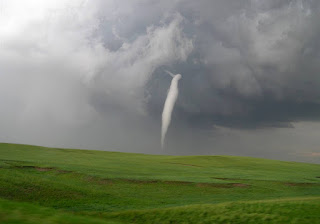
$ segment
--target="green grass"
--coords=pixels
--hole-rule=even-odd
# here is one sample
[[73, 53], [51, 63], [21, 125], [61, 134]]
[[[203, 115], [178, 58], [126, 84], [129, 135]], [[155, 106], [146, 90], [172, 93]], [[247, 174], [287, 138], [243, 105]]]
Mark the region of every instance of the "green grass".
[[274, 200], [270, 201], [248, 202], [226, 203], [216, 205], [195, 205], [171, 208], [167, 209], [158, 209], [138, 211], [132, 211], [120, 212], [106, 215], [100, 214], [101, 217], [111, 218], [126, 222], [135, 223], [188, 223], [217, 223], [221, 224], [230, 223], [241, 223], [245, 224], [252, 223], [303, 223], [307, 224], [314, 223], [320, 223], [319, 207], [320, 197], [318, 198], [304, 198], [285, 200]]
[[68, 213], [60, 211], [54, 209], [46, 208], [38, 206], [28, 203], [22, 203], [4, 200], [0, 198], [0, 223], [5, 224], [11, 224], [15, 223], [26, 224], [42, 223], [59, 224], [76, 224], [74, 223], [81, 224], [91, 223], [98, 224], [115, 224], [120, 222], [101, 220], [103, 219], [94, 218], [86, 216], [81, 216]]
[[[125, 223], [263, 223], [319, 223], [320, 211], [320, 165], [243, 157], [227, 156], [163, 156], [87, 150], [57, 149], [33, 146], [9, 144], [0, 144], [0, 200], [0, 214], [9, 214], [9, 218], [14, 218], [16, 213], [21, 223], [37, 223], [29, 220], [37, 220], [40, 214], [43, 223], [63, 223], [55, 220], [65, 219], [66, 223], [72, 223], [72, 220], [83, 219], [85, 223], [104, 223], [110, 221]], [[54, 212], [53, 217], [44, 215], [47, 211]], [[28, 207], [25, 203], [29, 203], [33, 209], [29, 210], [23, 208]], [[8, 203], [12, 203], [12, 209], [6, 209]], [[66, 218], [69, 214], [71, 219]]]

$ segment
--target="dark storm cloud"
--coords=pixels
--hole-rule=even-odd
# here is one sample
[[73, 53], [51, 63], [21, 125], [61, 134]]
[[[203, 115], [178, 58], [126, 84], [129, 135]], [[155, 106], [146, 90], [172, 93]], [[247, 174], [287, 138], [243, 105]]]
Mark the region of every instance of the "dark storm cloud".
[[271, 127], [292, 127], [291, 122], [317, 120], [320, 109], [319, 103], [320, 91], [320, 38], [320, 2], [315, 0], [203, 0], [199, 1], [181, 0], [82, 1], [78, 0], [56, 1], [33, 1], [23, 3], [16, 1], [1, 1], [0, 28], [0, 66], [1, 140], [51, 145], [98, 148], [113, 147], [118, 150], [157, 152], [160, 135], [160, 116], [170, 81], [170, 77], [164, 73], [164, 68], [182, 75], [179, 97], [173, 115], [173, 124], [168, 138], [173, 148], [193, 151], [189, 141], [182, 141], [187, 136], [206, 153], [214, 143], [211, 138], [230, 128], [251, 129]]
[[[193, 119], [206, 117], [214, 123], [219, 123], [223, 125], [236, 125], [242, 127], [271, 126], [284, 126], [283, 122], [318, 119], [319, 110], [319, 55], [319, 3], [315, 1], [214, 1], [188, 2], [184, 1], [177, 5], [176, 10], [186, 17], [185, 30], [194, 39], [194, 49], [186, 62], [174, 65], [169, 68], [184, 75], [181, 84], [181, 93], [178, 103], [178, 110], [183, 114]], [[162, 75], [160, 69], [158, 74], [154, 72], [153, 76], [155, 80], [149, 91], [157, 91], [149, 102], [151, 111], [159, 112], [164, 98], [157, 95], [162, 91], [156, 90], [158, 79]]]

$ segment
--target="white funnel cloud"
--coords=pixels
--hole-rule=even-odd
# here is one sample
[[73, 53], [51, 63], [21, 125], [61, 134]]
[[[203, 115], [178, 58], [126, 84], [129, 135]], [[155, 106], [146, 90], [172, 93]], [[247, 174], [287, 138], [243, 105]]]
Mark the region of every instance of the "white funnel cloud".
[[171, 117], [174, 106], [178, 96], [179, 91], [178, 88], [178, 82], [181, 78], [182, 76], [179, 74], [175, 75], [168, 71], [165, 71], [173, 77], [170, 87], [168, 91], [167, 97], [164, 106], [162, 116], [162, 120], [161, 139], [161, 147], [164, 148], [164, 143], [166, 134], [171, 121]]

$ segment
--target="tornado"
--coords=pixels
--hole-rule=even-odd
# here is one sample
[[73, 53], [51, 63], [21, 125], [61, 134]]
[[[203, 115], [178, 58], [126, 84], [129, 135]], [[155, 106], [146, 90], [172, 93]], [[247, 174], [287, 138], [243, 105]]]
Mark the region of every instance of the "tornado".
[[171, 118], [173, 109], [179, 93], [178, 87], [178, 83], [182, 76], [179, 74], [177, 74], [175, 75], [168, 71], [166, 71], [167, 73], [173, 77], [170, 87], [168, 91], [166, 100], [164, 106], [162, 114], [162, 118], [161, 137], [161, 144], [162, 150], [164, 147], [165, 137], [168, 129], [171, 122]]

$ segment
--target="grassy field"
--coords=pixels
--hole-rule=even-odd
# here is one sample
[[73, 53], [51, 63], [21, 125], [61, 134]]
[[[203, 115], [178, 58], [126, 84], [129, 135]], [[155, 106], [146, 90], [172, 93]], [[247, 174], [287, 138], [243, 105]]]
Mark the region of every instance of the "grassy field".
[[57, 149], [33, 146], [9, 144], [0, 144], [0, 223], [320, 223], [320, 165], [270, 160], [245, 157], [223, 156], [162, 156], [86, 150]]

